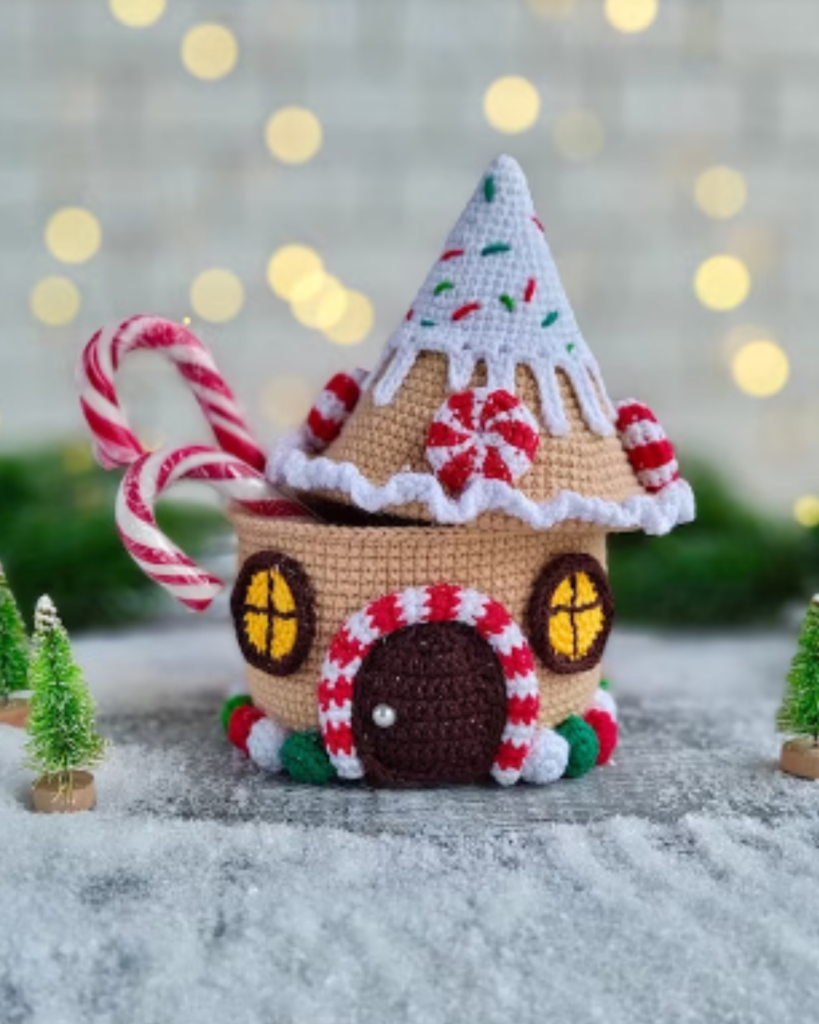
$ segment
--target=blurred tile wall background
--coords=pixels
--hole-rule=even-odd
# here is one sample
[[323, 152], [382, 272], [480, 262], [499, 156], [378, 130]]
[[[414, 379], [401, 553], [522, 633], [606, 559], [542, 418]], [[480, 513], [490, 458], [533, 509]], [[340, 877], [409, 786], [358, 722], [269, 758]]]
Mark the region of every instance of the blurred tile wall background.
[[[819, 352], [816, 347], [819, 195], [819, 4], [811, 0], [252, 0], [4, 0], [0, 7], [0, 448], [83, 435], [71, 381], [80, 347], [100, 324], [141, 310], [184, 319], [209, 343], [260, 431], [271, 439], [302, 415], [313, 394], [335, 368], [370, 364], [405, 310], [488, 159], [505, 150], [523, 163], [578, 318], [602, 365], [612, 396], [647, 399], [683, 450], [708, 456], [760, 502], [789, 516], [796, 500], [819, 492]], [[196, 409], [166, 364], [141, 356], [122, 373], [122, 391], [132, 419], [148, 443], [206, 437]], [[288, 259], [293, 244], [311, 247], [331, 277], [300, 275]], [[293, 308], [270, 287], [268, 263], [279, 252], [273, 283], [297, 300]], [[816, 521], [819, 498], [799, 505], [801, 518]]]

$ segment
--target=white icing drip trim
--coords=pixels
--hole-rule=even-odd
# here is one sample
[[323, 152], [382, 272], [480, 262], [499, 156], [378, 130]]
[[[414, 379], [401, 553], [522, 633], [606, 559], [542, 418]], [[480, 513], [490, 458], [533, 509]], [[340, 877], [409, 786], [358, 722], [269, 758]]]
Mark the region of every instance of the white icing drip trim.
[[567, 520], [577, 520], [617, 530], [642, 529], [646, 534], [663, 535], [679, 525], [693, 520], [695, 509], [693, 493], [687, 482], [679, 479], [654, 495], [645, 494], [630, 497], [619, 503], [566, 491], [560, 492], [555, 498], [539, 504], [502, 481], [479, 478], [473, 481], [456, 500], [448, 496], [437, 479], [431, 474], [407, 472], [395, 474], [384, 486], [372, 484], [353, 463], [337, 463], [324, 457], [311, 458], [298, 448], [299, 434], [291, 435], [281, 440], [268, 462], [268, 476], [273, 484], [283, 484], [306, 491], [331, 490], [347, 494], [356, 506], [371, 513], [417, 501], [424, 505], [434, 520], [442, 524], [460, 524], [472, 521], [482, 513], [499, 510], [538, 529], [545, 529]]
[[591, 430], [604, 437], [614, 433], [615, 410], [606, 392], [596, 359], [579, 334], [572, 353], [536, 344], [525, 337], [512, 346], [506, 337], [483, 332], [479, 340], [436, 328], [423, 329], [406, 323], [389, 340], [383, 363], [393, 356], [372, 391], [375, 405], [390, 405], [421, 352], [434, 352], [446, 355], [448, 362], [448, 386], [453, 392], [465, 389], [474, 375], [477, 364], [483, 361], [487, 368], [487, 387], [515, 391], [515, 368], [523, 365], [532, 371], [540, 393], [541, 413], [548, 430], [554, 436], [563, 436], [570, 431], [557, 381], [558, 369], [564, 373], [572, 386], [585, 421]]

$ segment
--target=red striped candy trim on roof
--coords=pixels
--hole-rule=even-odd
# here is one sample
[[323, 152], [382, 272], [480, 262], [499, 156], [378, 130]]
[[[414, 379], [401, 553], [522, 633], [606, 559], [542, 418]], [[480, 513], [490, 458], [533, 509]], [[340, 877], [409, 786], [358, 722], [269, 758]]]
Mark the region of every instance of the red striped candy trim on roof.
[[355, 408], [361, 396], [361, 385], [367, 375], [367, 371], [358, 369], [350, 373], [339, 373], [333, 376], [324, 388], [308, 415], [305, 431], [307, 445], [314, 452], [321, 452], [339, 435], [345, 423]]
[[617, 404], [617, 430], [623, 447], [640, 484], [648, 493], [657, 493], [680, 478], [679, 468], [674, 449], [653, 412], [643, 403], [630, 399]]
[[532, 651], [520, 628], [500, 603], [476, 590], [446, 583], [441, 583], [383, 595], [352, 615], [333, 637], [324, 662], [318, 691], [319, 717], [322, 735], [329, 758], [341, 779], [360, 779], [365, 771], [355, 746], [352, 723], [356, 676], [372, 646], [381, 638], [401, 628], [425, 622], [460, 622], [474, 627], [495, 653], [503, 671], [507, 697], [507, 719], [491, 771], [492, 776], [501, 785], [508, 786], [517, 782], [535, 734], [539, 707], [539, 692]]

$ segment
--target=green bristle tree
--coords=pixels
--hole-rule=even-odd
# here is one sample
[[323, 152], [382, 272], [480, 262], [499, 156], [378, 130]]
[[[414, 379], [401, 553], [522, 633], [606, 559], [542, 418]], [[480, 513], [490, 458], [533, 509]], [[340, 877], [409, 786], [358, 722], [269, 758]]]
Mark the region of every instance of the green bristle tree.
[[29, 643], [24, 623], [18, 607], [3, 570], [0, 565], [0, 706], [8, 704], [12, 694], [28, 689]]
[[27, 766], [48, 778], [57, 780], [61, 790], [71, 788], [72, 772], [95, 767], [104, 757], [106, 742], [96, 731], [94, 702], [88, 690], [82, 671], [74, 660], [69, 637], [50, 598], [45, 596], [38, 601], [35, 614], [35, 628], [28, 684], [32, 692], [27, 745]]
[[792, 661], [787, 680], [787, 690], [777, 716], [777, 724], [780, 731], [791, 735], [812, 738], [815, 745], [819, 740], [819, 593], [812, 598], [803, 621], [797, 651]]

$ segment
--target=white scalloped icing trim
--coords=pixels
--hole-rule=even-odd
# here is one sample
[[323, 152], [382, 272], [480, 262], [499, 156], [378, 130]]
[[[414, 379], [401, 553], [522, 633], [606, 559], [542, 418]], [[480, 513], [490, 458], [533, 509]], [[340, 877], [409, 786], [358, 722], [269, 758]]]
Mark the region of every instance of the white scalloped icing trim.
[[339, 491], [347, 495], [357, 507], [372, 513], [413, 502], [421, 502], [436, 522], [443, 524], [464, 524], [480, 515], [497, 509], [538, 529], [546, 529], [568, 520], [576, 520], [617, 530], [640, 529], [651, 535], [664, 535], [676, 526], [693, 520], [695, 512], [694, 494], [686, 481], [677, 480], [656, 494], [634, 496], [617, 503], [564, 490], [551, 500], [538, 504], [513, 487], [499, 480], [475, 479], [456, 500], [448, 496], [436, 478], [428, 473], [401, 472], [395, 475], [384, 485], [372, 484], [352, 462], [338, 463], [321, 456], [311, 458], [302, 449], [301, 431], [297, 431], [281, 439], [269, 459], [267, 473], [271, 482], [309, 492], [319, 490]]

